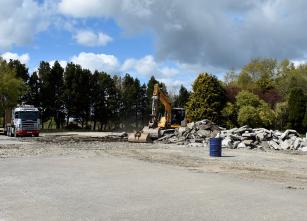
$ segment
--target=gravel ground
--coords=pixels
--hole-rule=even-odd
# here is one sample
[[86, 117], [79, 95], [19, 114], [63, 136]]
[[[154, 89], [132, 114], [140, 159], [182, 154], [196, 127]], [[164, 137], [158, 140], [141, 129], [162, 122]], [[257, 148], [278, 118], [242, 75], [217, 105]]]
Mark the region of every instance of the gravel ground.
[[250, 150], [243, 149], [231, 150], [223, 149], [223, 158], [209, 158], [207, 148], [159, 144], [135, 144], [124, 142], [108, 142], [102, 137], [89, 137], [76, 135], [58, 136], [47, 135], [39, 138], [10, 138], [8, 143], [4, 138], [0, 139], [0, 220], [187, 220], [306, 220], [307, 214], [305, 208], [307, 204], [307, 155], [296, 152], [286, 152]]

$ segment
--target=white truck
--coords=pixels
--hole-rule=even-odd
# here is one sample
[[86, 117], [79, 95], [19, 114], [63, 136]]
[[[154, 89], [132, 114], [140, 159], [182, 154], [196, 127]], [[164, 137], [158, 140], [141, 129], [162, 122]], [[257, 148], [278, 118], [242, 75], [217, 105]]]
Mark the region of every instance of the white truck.
[[4, 123], [5, 121], [4, 129], [4, 133], [8, 136], [16, 136], [14, 137], [21, 136], [39, 136], [40, 126], [40, 116], [38, 108], [33, 107], [35, 106], [29, 105], [22, 105], [17, 107], [10, 110], [6, 110], [5, 113]]

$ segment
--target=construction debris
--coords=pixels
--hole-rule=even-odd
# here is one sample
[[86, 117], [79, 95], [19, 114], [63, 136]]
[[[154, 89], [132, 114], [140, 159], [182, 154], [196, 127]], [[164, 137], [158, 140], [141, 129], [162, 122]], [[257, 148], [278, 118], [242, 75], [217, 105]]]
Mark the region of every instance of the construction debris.
[[296, 130], [287, 130], [284, 132], [270, 130], [263, 128], [252, 128], [245, 126], [238, 128], [234, 128], [227, 130], [219, 126], [208, 120], [203, 120], [194, 123], [190, 123], [185, 127], [177, 128], [174, 133], [168, 134], [158, 139], [157, 142], [168, 143], [172, 143], [181, 145], [185, 145], [193, 147], [203, 146], [208, 144], [208, 140], [213, 137], [218, 137], [222, 138], [222, 147], [234, 149], [241, 148], [256, 149], [254, 148], [262, 149], [285, 150], [296, 150], [307, 151], [307, 138], [301, 138]]
[[307, 145], [307, 140], [304, 138], [300, 138], [299, 134], [294, 130], [287, 130], [284, 132], [270, 130], [263, 128], [257, 128], [253, 129], [246, 126], [239, 128], [234, 128], [230, 130], [226, 130], [222, 131], [219, 135], [223, 139], [222, 143], [222, 147], [235, 149], [238, 148], [244, 148], [255, 149], [253, 148], [268, 149], [266, 148], [277, 150], [305, 150]]
[[181, 127], [176, 129], [174, 133], [167, 134], [164, 136], [158, 139], [157, 142], [168, 143], [172, 143], [193, 146], [204, 146], [200, 144], [202, 144], [207, 142], [209, 138], [214, 137], [216, 137], [221, 131], [225, 129], [217, 125], [210, 121], [205, 119], [201, 121], [189, 123], [186, 127]]

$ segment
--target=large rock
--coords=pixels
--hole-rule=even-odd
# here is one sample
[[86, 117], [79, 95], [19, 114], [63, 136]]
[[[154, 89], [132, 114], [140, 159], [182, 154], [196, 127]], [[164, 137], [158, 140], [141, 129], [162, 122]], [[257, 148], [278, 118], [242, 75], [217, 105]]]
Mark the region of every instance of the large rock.
[[237, 148], [246, 148], [246, 144], [243, 142], [242, 142], [238, 144]]
[[247, 126], [242, 126], [244, 127], [241, 127], [238, 129], [234, 131], [234, 133], [239, 134], [241, 134], [247, 132], [252, 132], [252, 129]]
[[294, 142], [293, 145], [293, 149], [296, 150], [300, 148], [302, 140], [301, 142], [301, 138], [297, 138]]
[[199, 137], [204, 138], [209, 137], [211, 133], [212, 132], [208, 130], [204, 130], [203, 129], [199, 130], [196, 132]]
[[291, 145], [291, 143], [287, 140], [283, 141], [280, 145], [281, 149], [286, 150], [290, 149]]
[[275, 143], [277, 142], [273, 140], [269, 141], [268, 143], [271, 148], [271, 149], [280, 150], [281, 147], [277, 144], [279, 143]]
[[253, 144], [253, 140], [244, 140], [243, 143], [247, 146], [251, 146]]
[[234, 141], [233, 144], [233, 149], [239, 148], [238, 147], [238, 146], [240, 143], [240, 141]]
[[305, 146], [301, 148], [300, 151], [307, 152], [307, 146]]
[[233, 148], [232, 140], [228, 137], [227, 137], [223, 139], [222, 142], [222, 147], [225, 148]]
[[289, 138], [290, 135], [295, 135], [293, 136], [299, 137], [299, 133], [298, 135], [297, 131], [288, 129], [289, 130], [287, 130], [283, 133], [282, 134], [280, 137], [280, 139], [284, 140], [288, 138]]

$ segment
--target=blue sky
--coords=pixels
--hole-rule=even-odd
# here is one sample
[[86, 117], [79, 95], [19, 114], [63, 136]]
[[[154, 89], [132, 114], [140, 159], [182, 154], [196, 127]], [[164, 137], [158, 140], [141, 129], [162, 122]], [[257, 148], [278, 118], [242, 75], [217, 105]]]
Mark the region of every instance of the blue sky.
[[58, 59], [64, 67], [67, 62], [77, 63], [91, 70], [105, 71], [111, 74], [122, 74], [129, 73], [145, 83], [152, 74], [175, 91], [182, 83], [189, 88], [199, 72], [208, 72], [217, 76], [221, 79], [226, 72], [231, 69], [238, 70], [251, 59], [257, 57], [268, 57], [280, 60], [288, 58], [298, 64], [306, 62], [307, 40], [307, 33], [303, 30], [307, 20], [305, 11], [307, 7], [306, 1], [299, 0], [294, 3], [284, 0], [249, 1], [239, 0], [230, 1], [222, 0], [215, 2], [207, 0], [193, 0], [189, 1], [171, 0], [60, 0], [0, 0], [1, 4], [0, 13], [0, 55], [5, 59], [19, 59], [28, 65], [31, 71], [35, 70], [41, 60], [52, 62]]

